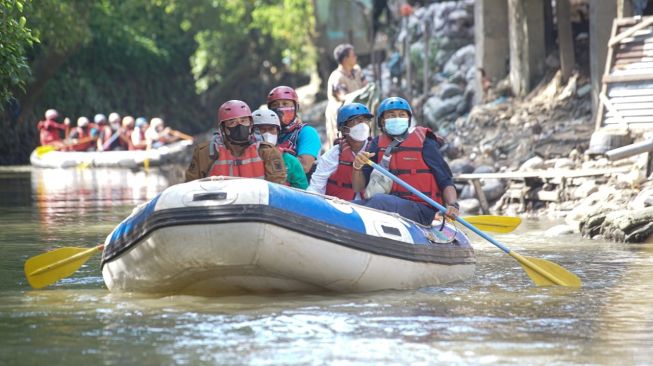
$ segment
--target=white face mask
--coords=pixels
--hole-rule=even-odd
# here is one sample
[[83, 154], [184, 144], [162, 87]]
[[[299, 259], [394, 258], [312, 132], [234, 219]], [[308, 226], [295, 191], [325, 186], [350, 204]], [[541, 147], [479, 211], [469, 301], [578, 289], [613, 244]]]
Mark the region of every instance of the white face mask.
[[367, 140], [367, 139], [370, 135], [370, 128], [367, 123], [360, 123], [349, 129], [349, 136], [353, 139], [360, 142]]
[[262, 134], [262, 137], [264, 141], [270, 143], [274, 145], [276, 145], [277, 141], [277, 134], [273, 134], [268, 132]]

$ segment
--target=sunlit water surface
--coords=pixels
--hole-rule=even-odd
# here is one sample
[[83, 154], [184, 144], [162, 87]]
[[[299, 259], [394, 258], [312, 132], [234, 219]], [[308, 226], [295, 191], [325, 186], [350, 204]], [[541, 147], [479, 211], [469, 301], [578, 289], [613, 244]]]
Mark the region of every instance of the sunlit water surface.
[[526, 221], [515, 233], [495, 237], [520, 254], [551, 260], [578, 274], [584, 280], [582, 289], [534, 287], [515, 260], [473, 234], [478, 260], [476, 276], [468, 281], [413, 291], [391, 291], [379, 293], [225, 297], [213, 298], [183, 296], [155, 297], [134, 294], [112, 295], [105, 289], [99, 266], [99, 256], [91, 259], [74, 275], [45, 290], [30, 290], [22, 271], [25, 259], [60, 246], [90, 247], [100, 242], [137, 204], [146, 201], [179, 179], [152, 172], [73, 170], [39, 170], [26, 168], [15, 171], [0, 171], [0, 324], [0, 365], [242, 365], [328, 365], [428, 365], [432, 364], [649, 365], [653, 363], [653, 246], [617, 244], [583, 239], [576, 235], [547, 238], [542, 234], [553, 222]]

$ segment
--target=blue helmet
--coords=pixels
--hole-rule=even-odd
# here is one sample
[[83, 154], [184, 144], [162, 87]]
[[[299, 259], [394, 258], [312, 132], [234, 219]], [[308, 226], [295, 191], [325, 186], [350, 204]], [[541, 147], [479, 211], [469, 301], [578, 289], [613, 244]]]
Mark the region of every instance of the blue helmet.
[[389, 97], [382, 101], [379, 106], [377, 110], [377, 116], [376, 121], [378, 126], [380, 127], [380, 121], [383, 113], [389, 110], [403, 110], [409, 113], [411, 119], [413, 113], [411, 108], [408, 102], [404, 99], [400, 97]]
[[338, 110], [337, 117], [337, 127], [340, 128], [345, 125], [346, 121], [354, 117], [362, 115], [369, 118], [373, 118], [373, 116], [370, 112], [368, 108], [364, 105], [360, 103], [352, 103], [341, 106]]

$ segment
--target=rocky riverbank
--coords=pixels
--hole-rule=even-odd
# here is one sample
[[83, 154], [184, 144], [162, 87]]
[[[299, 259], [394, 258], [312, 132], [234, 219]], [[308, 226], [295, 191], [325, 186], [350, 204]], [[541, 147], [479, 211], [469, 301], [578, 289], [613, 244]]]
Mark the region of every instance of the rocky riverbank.
[[[512, 98], [509, 80], [483, 80], [484, 96], [474, 96], [475, 79], [481, 75], [475, 67], [474, 28], [474, 0], [460, 0], [435, 3], [408, 11], [394, 24], [395, 34], [387, 34], [391, 50], [405, 50], [390, 53], [387, 61], [381, 64], [379, 78], [383, 95], [401, 95], [411, 99], [417, 123], [427, 126], [447, 138], [445, 152], [455, 176], [467, 173], [535, 172], [548, 177], [563, 172], [574, 177], [514, 179], [481, 179], [483, 191], [494, 213], [537, 217], [543, 215], [565, 219], [565, 224], [551, 229], [546, 235], [578, 233], [588, 237], [601, 236], [614, 241], [641, 242], [648, 240], [653, 229], [653, 184], [647, 174], [647, 153], [611, 162], [601, 154], [588, 154], [590, 139], [595, 129], [590, 98], [591, 89], [587, 67], [581, 67], [564, 83], [560, 75], [558, 57], [554, 54], [546, 59], [547, 71], [542, 81], [526, 98]], [[468, 214], [479, 214], [481, 206], [473, 186], [462, 180], [457, 183], [462, 208]], [[319, 103], [304, 112], [304, 117], [319, 128], [323, 126], [324, 103]], [[653, 134], [626, 131], [633, 142], [653, 138]], [[587, 42], [587, 33], [576, 35], [577, 46]], [[576, 59], [584, 65], [588, 55], [580, 54]], [[366, 71], [371, 81], [374, 74], [371, 65]], [[610, 172], [605, 174], [585, 175], [597, 171]], [[473, 100], [484, 100], [481, 104], [473, 105]]]

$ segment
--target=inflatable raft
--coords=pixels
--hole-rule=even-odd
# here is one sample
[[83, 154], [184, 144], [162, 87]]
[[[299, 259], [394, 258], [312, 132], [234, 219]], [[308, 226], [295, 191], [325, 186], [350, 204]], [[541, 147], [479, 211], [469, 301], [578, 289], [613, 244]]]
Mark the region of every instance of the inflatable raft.
[[466, 235], [452, 225], [425, 227], [397, 215], [360, 206], [331, 197], [313, 194], [260, 180], [213, 177], [170, 187], [146, 204], [139, 207], [106, 238], [102, 261], [102, 273], [107, 287], [113, 292], [136, 292], [211, 295], [251, 293], [316, 292], [359, 292], [389, 289], [413, 289], [467, 279], [473, 275], [475, 267], [474, 252]]
[[37, 148], [30, 154], [30, 161], [33, 166], [45, 168], [73, 168], [81, 166], [88, 167], [113, 168], [121, 168], [138, 169], [143, 167], [146, 160], [148, 160], [150, 166], [158, 166], [169, 163], [179, 162], [184, 159], [184, 152], [192, 145], [192, 141], [182, 140], [161, 147], [156, 149], [146, 150], [122, 151], [87, 152], [75, 151], [51, 151], [39, 154]]

